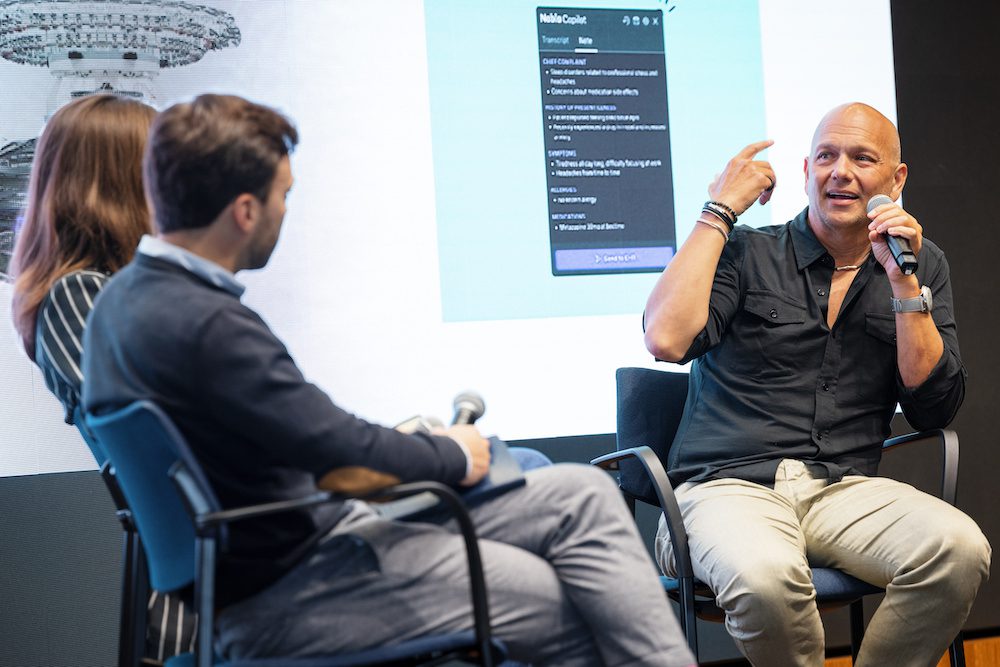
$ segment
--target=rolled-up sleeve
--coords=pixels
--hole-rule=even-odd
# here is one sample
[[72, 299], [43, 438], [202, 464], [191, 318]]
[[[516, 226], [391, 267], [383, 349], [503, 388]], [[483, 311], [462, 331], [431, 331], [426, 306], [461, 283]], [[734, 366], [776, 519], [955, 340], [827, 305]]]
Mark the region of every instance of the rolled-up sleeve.
[[934, 257], [936, 270], [929, 276], [926, 283], [931, 289], [934, 301], [932, 315], [944, 347], [941, 357], [924, 382], [912, 389], [906, 388], [897, 373], [897, 382], [900, 404], [906, 418], [912, 426], [920, 430], [945, 427], [953, 420], [964, 399], [967, 373], [961, 359], [957, 335], [957, 327], [954, 316], [953, 297], [950, 279], [950, 270], [946, 258], [941, 254]]
[[709, 350], [718, 345], [726, 331], [732, 318], [738, 311], [741, 299], [741, 284], [740, 273], [745, 253], [746, 237], [742, 226], [736, 228], [732, 234], [729, 242], [724, 249], [716, 270], [710, 297], [708, 319], [706, 325], [694, 339], [684, 356], [678, 363], [683, 364], [703, 355]]

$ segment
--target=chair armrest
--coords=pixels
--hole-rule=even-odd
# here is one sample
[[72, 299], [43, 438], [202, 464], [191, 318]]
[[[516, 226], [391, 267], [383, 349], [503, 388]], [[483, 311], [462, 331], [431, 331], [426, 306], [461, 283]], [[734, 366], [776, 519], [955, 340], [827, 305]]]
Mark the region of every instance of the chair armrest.
[[439, 482], [410, 482], [396, 485], [368, 493], [358, 497], [359, 501], [376, 498], [388, 500], [408, 497], [423, 493], [432, 493], [450, 510], [457, 522], [464, 541], [469, 568], [469, 573], [476, 639], [483, 657], [483, 665], [492, 665], [494, 656], [492, 651], [488, 599], [480, 552], [474, 525], [463, 500], [453, 488]]
[[170, 469], [170, 476], [179, 489], [192, 515], [198, 536], [235, 521], [274, 514], [348, 498], [361, 500], [402, 498], [425, 493], [433, 494], [454, 515], [463, 538], [469, 567], [469, 576], [476, 642], [483, 657], [483, 665], [491, 667], [498, 658], [493, 651], [487, 593], [481, 558], [474, 524], [460, 496], [448, 486], [438, 482], [416, 482], [400, 484], [375, 490], [358, 496], [348, 496], [322, 491], [299, 498], [212, 512], [206, 511], [198, 500], [203, 498], [197, 487], [197, 483], [183, 464], [179, 461]]
[[693, 569], [691, 563], [687, 536], [682, 517], [673, 489], [661, 461], [648, 446], [639, 446], [603, 455], [592, 460], [591, 464], [611, 471], [618, 470], [620, 461], [631, 458], [639, 461], [654, 488], [660, 507], [663, 511], [674, 554], [675, 565], [679, 579], [693, 578]]
[[343, 498], [327, 492], [319, 492], [290, 500], [266, 503], [213, 512], [199, 511], [193, 512], [194, 522], [199, 532], [225, 524], [252, 518], [265, 516], [318, 505], [337, 500], [343, 500]]
[[934, 439], [940, 442], [942, 450], [942, 477], [941, 498], [950, 504], [955, 505], [957, 497], [958, 469], [959, 461], [959, 441], [957, 433], [953, 430], [947, 429], [932, 429], [899, 436], [885, 440], [882, 447], [883, 451], [916, 442]]

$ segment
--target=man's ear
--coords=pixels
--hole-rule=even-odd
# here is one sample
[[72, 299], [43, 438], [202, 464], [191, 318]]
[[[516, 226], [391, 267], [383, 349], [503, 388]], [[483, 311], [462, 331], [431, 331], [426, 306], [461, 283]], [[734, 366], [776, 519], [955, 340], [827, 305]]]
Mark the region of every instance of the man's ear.
[[903, 190], [908, 173], [908, 166], [904, 163], [900, 163], [896, 169], [893, 178], [893, 185], [891, 195], [891, 197], [894, 201], [898, 199]]
[[232, 219], [237, 229], [244, 234], [249, 234], [253, 232], [259, 219], [259, 209], [260, 203], [254, 196], [248, 193], [243, 193], [236, 197], [230, 205], [232, 212]]

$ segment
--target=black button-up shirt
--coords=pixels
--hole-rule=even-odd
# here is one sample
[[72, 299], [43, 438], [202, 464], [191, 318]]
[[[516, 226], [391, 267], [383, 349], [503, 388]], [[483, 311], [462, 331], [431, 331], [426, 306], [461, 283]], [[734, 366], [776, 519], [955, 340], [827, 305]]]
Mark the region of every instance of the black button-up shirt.
[[891, 288], [882, 266], [870, 255], [852, 282], [832, 330], [826, 317], [834, 262], [807, 224], [807, 208], [788, 224], [757, 229], [737, 226], [722, 254], [714, 280], [707, 325], [694, 340], [682, 363], [692, 359], [689, 395], [668, 462], [672, 483], [734, 477], [771, 485], [781, 458], [805, 460], [817, 473], [838, 480], [846, 474], [875, 474], [897, 401], [911, 425], [921, 429], [943, 427], [951, 421], [964, 397], [965, 372], [959, 353], [948, 265], [941, 250], [925, 238], [919, 257], [918, 280], [933, 291], [933, 317], [944, 344], [943, 355], [927, 379], [912, 391], [904, 387], [897, 370], [895, 316], [890, 305]]

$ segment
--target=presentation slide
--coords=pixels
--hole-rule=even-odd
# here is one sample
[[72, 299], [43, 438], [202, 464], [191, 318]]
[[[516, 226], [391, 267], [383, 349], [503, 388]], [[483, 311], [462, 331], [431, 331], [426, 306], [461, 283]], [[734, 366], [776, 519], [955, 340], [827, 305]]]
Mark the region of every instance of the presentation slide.
[[[766, 127], [758, 9], [756, 2], [707, 3], [690, 2], [670, 10], [660, 2], [594, 5], [542, 6], [520, 0], [490, 5], [455, 0], [426, 3], [426, 29], [443, 316], [445, 322], [634, 314], [638, 302], [621, 296], [644, 293], [678, 248], [674, 210], [697, 212], [704, 199], [705, 182], [685, 191], [683, 178], [675, 196], [676, 171], [702, 173], [720, 169], [719, 159], [747, 137], [764, 136]], [[740, 114], [720, 113], [725, 130], [705, 134], [703, 142], [670, 141], [673, 134], [703, 123], [706, 79], [732, 86], [727, 95], [739, 100]], [[707, 30], [728, 46], [714, 58], [704, 58], [702, 41]]]
[[[369, 420], [392, 424], [418, 413], [450, 418], [452, 396], [469, 388], [482, 394], [488, 406], [481, 428], [509, 440], [606, 433], [614, 431], [614, 370], [621, 366], [658, 366], [643, 347], [641, 315], [649, 290], [694, 226], [710, 181], [742, 146], [768, 137], [776, 142], [761, 158], [773, 163], [778, 181], [772, 201], [739, 217], [752, 227], [786, 222], [806, 206], [802, 167], [816, 122], [832, 106], [857, 99], [896, 117], [889, 0], [846, 0], [835, 7], [792, 0], [581, 0], [544, 2], [467, 0], [276, 0], [266, 3], [202, 0], [181, 3], [152, 1], [132, 7], [138, 18], [88, 2], [88, 12], [33, 14], [30, 2], [0, 4], [0, 89], [16, 92], [0, 99], [0, 476], [93, 469], [95, 463], [19, 345], [10, 321], [9, 258], [36, 138], [49, 114], [75, 94], [101, 89], [138, 97], [160, 108], [203, 92], [236, 93], [278, 108], [296, 121], [302, 141], [292, 160], [295, 181], [280, 242], [268, 267], [238, 276], [248, 287], [244, 298], [286, 343], [306, 375], [343, 407]], [[146, 51], [131, 59], [115, 35], [171, 24], [202, 25], [212, 40], [197, 40], [185, 51], [149, 30]], [[83, 59], [65, 54], [67, 34], [77, 40]], [[123, 24], [107, 34], [93, 27]]]

